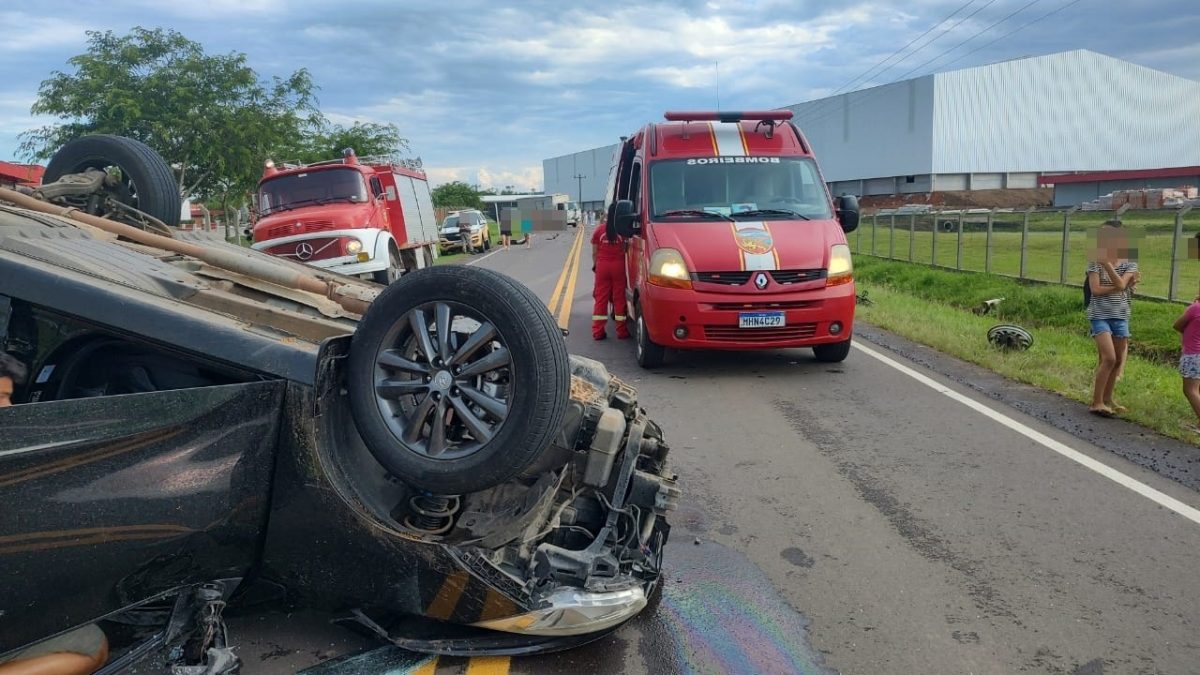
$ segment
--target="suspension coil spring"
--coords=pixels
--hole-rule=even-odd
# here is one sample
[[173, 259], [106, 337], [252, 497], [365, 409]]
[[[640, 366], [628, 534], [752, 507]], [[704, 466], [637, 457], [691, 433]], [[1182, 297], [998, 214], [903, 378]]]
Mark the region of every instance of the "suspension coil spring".
[[453, 519], [462, 504], [459, 496], [453, 496], [424, 494], [413, 496], [409, 501], [410, 514], [404, 518], [404, 525], [412, 529], [428, 534], [439, 535], [449, 531], [453, 524]]

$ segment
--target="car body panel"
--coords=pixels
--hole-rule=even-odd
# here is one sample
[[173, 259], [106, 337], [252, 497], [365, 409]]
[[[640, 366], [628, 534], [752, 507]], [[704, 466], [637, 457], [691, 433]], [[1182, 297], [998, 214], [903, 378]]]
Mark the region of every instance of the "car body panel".
[[[7, 507], [0, 512], [0, 575], [7, 580], [0, 608], [0, 653], [189, 584], [246, 575], [254, 564], [266, 522], [284, 382], [266, 381], [203, 388], [59, 401], [0, 409], [0, 498]], [[85, 575], [63, 575], [71, 570], [87, 570]]]

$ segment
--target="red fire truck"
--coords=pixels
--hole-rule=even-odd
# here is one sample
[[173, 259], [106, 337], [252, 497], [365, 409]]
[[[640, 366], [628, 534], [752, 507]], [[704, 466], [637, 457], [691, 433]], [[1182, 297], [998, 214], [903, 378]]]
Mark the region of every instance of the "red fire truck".
[[359, 160], [352, 149], [346, 149], [341, 159], [302, 165], [285, 164], [278, 167], [269, 159], [258, 187], [256, 202], [258, 218], [252, 229], [253, 248], [339, 273], [369, 279], [387, 285], [405, 272], [430, 266], [437, 255], [438, 231], [429, 186], [418, 161]]

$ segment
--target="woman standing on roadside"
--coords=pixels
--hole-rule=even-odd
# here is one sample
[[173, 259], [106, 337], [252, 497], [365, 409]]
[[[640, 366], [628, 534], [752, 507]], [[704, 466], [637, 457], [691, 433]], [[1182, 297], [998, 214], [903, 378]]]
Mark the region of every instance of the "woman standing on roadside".
[[1091, 325], [1090, 333], [1095, 341], [1098, 352], [1098, 366], [1095, 375], [1090, 413], [1110, 417], [1127, 409], [1114, 401], [1113, 392], [1117, 378], [1123, 369], [1131, 334], [1129, 328], [1132, 289], [1139, 278], [1138, 266], [1135, 260], [1126, 235], [1119, 220], [1108, 220], [1099, 230], [1093, 258], [1087, 268], [1087, 281], [1090, 298], [1087, 307], [1087, 316]]

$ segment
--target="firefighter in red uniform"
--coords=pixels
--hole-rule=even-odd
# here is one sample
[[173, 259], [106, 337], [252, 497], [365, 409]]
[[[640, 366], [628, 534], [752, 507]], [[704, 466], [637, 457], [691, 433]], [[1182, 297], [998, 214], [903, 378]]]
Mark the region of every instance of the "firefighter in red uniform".
[[594, 279], [593, 296], [594, 300], [592, 333], [595, 340], [606, 339], [606, 327], [611, 303], [618, 339], [628, 339], [630, 336], [626, 320], [626, 304], [625, 239], [613, 233], [610, 238], [603, 219], [591, 236]]

